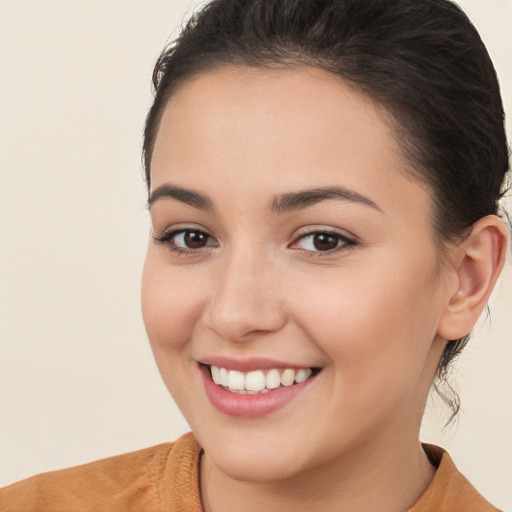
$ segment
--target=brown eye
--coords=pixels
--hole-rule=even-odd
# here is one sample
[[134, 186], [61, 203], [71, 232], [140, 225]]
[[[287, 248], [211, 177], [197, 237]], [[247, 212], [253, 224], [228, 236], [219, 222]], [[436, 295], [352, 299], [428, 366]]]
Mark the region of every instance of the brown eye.
[[156, 242], [166, 246], [171, 250], [177, 252], [198, 251], [204, 248], [217, 247], [218, 245], [216, 240], [206, 232], [200, 230], [184, 229], [180, 229], [158, 236], [152, 235]]
[[328, 234], [320, 233], [322, 234], [317, 234], [313, 235], [313, 245], [316, 250], [321, 251], [327, 251], [335, 249], [338, 245], [340, 240], [339, 241], [339, 236]]
[[176, 238], [182, 238], [184, 246], [190, 249], [199, 249], [204, 247], [207, 245], [209, 236], [201, 231], [184, 231], [181, 237], [179, 234]]
[[354, 241], [336, 232], [313, 232], [299, 238], [294, 244], [295, 248], [299, 248], [311, 253], [321, 253], [332, 252], [346, 248], [355, 244]]

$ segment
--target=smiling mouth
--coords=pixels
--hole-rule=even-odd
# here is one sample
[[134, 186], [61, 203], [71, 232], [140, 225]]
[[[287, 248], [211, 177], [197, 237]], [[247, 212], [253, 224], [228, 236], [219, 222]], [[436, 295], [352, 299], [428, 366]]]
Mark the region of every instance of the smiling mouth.
[[258, 370], [247, 372], [236, 371], [212, 365], [208, 365], [209, 373], [213, 382], [225, 390], [237, 394], [264, 394], [276, 389], [292, 386], [304, 382], [318, 373], [321, 370], [317, 368], [304, 368], [296, 369], [290, 368], [280, 369]]

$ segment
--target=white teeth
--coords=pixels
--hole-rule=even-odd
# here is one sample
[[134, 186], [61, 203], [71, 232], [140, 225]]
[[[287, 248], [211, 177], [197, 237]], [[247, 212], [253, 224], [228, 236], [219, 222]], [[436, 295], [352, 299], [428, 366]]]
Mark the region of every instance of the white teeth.
[[220, 379], [219, 375], [220, 371], [218, 367], [212, 366], [211, 369], [211, 373], [213, 381], [218, 385], [220, 384]]
[[243, 373], [238, 371], [232, 370], [230, 372], [229, 370], [228, 382], [228, 386], [230, 389], [237, 390], [244, 390], [245, 388], [245, 377]]
[[308, 379], [311, 375], [312, 374], [312, 370], [308, 368], [309, 369], [301, 369], [296, 372], [295, 378], [295, 382], [298, 383], [303, 382]]
[[253, 371], [246, 374], [245, 379], [245, 389], [249, 391], [256, 391], [254, 392], [260, 391], [265, 388], [266, 382], [265, 376], [261, 370], [256, 370], [258, 371]]
[[224, 368], [220, 368], [219, 371], [219, 375], [220, 385], [225, 386], [227, 387], [229, 382], [229, 371]]
[[280, 378], [280, 375], [279, 370], [275, 369], [270, 369], [272, 370], [269, 370], [266, 376], [266, 388], [269, 389], [275, 389], [281, 386]]
[[295, 371], [292, 369], [285, 369], [281, 375], [281, 379], [280, 380], [282, 385], [287, 387], [292, 385], [294, 383], [295, 375]]
[[234, 370], [230, 370], [212, 365], [210, 368], [212, 379], [214, 383], [228, 389], [230, 391], [241, 394], [257, 394], [264, 393], [282, 386], [288, 387], [294, 384], [303, 382], [309, 378], [312, 374], [311, 368], [304, 368], [296, 370], [290, 368], [282, 370], [276, 369], [270, 369], [266, 373], [262, 370], [257, 370], [245, 373]]

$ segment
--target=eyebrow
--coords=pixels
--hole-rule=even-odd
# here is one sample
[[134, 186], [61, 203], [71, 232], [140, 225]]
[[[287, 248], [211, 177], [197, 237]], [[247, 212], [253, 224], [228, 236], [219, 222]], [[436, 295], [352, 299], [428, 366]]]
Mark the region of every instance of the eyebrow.
[[[270, 214], [280, 214], [305, 209], [321, 202], [334, 199], [357, 203], [382, 211], [374, 201], [367, 197], [353, 190], [339, 186], [333, 186], [331, 187], [321, 187], [286, 193], [277, 196], [271, 200], [267, 209]], [[158, 200], [165, 198], [171, 198], [202, 210], [214, 212], [215, 208], [213, 200], [207, 195], [192, 190], [168, 184], [164, 184], [156, 188], [150, 195], [147, 204], [149, 207]]]
[[273, 199], [270, 204], [268, 209], [270, 213], [284, 213], [298, 210], [302, 210], [326, 200], [340, 200], [362, 204], [373, 208], [382, 212], [382, 211], [373, 200], [357, 192], [347, 188], [339, 186], [323, 187], [303, 190], [301, 191], [282, 194]]
[[155, 189], [150, 195], [148, 199], [147, 206], [149, 207], [158, 200], [165, 198], [171, 198], [179, 201], [199, 209], [209, 211], [214, 211], [215, 209], [212, 199], [206, 195], [192, 190], [179, 187], [168, 184], [163, 184]]

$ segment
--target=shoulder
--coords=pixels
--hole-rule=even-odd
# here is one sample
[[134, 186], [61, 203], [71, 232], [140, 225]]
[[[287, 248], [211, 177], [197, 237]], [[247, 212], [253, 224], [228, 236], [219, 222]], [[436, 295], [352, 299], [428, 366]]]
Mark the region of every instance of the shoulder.
[[133, 510], [161, 510], [166, 497], [162, 495], [164, 477], [169, 471], [180, 473], [183, 467], [189, 470], [186, 474], [175, 478], [182, 478], [192, 485], [189, 466], [197, 463], [199, 448], [195, 439], [190, 433], [172, 443], [168, 443], [62, 470], [41, 474], [11, 485], [0, 491], [0, 509], [4, 512], [49, 512], [65, 510], [72, 510], [76, 512], [98, 510], [106, 511]]
[[430, 512], [434, 510], [438, 512], [501, 512], [490, 504], [458, 470], [449, 454], [440, 447], [425, 444], [423, 447], [433, 465], [438, 468], [431, 484], [415, 506], [408, 512]]

